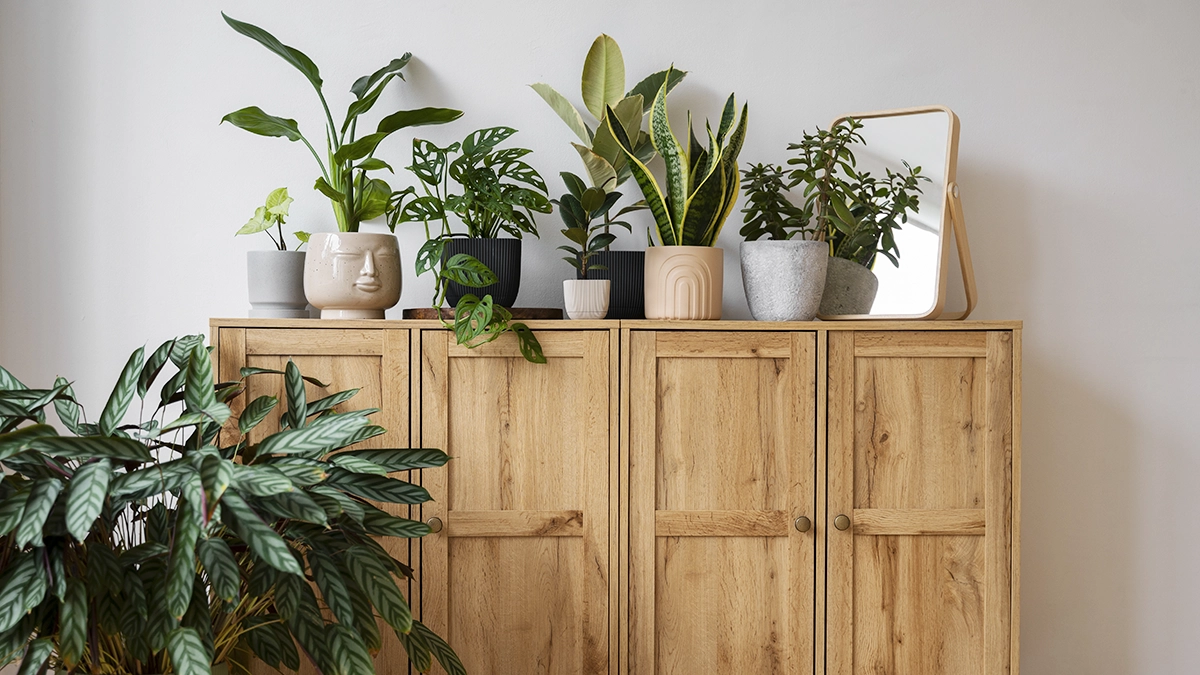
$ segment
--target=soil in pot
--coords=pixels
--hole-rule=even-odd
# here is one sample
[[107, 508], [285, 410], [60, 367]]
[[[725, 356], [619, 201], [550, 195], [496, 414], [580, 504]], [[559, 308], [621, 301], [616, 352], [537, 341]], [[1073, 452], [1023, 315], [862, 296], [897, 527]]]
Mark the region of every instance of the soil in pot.
[[841, 258], [834, 257], [829, 260], [824, 291], [820, 305], [819, 315], [823, 317], [842, 315], [864, 315], [870, 313], [878, 288], [878, 278], [871, 270], [857, 263]]
[[742, 242], [740, 251], [744, 289], [750, 310], [755, 319], [761, 321], [810, 321], [816, 316], [825, 286], [830, 247], [825, 242], [796, 240], [760, 240]]
[[609, 279], [611, 283], [608, 312], [604, 319], [645, 319], [645, 292], [644, 288], [645, 258], [645, 251], [601, 251], [593, 255], [589, 261], [589, 265], [601, 265], [607, 269], [596, 269], [589, 267], [588, 279]]
[[646, 249], [645, 278], [645, 315], [647, 319], [684, 320], [720, 320], [722, 311], [723, 273], [723, 250], [715, 247], [693, 246], [655, 246]]
[[498, 278], [497, 283], [481, 288], [473, 288], [450, 282], [447, 289], [447, 302], [450, 307], [455, 307], [463, 295], [472, 294], [481, 297], [490, 293], [494, 303], [509, 308], [513, 307], [518, 296], [521, 277], [521, 240], [510, 238], [498, 239], [460, 238], [456, 237], [447, 241], [442, 256], [443, 263], [455, 254], [463, 253], [473, 256], [494, 272]]

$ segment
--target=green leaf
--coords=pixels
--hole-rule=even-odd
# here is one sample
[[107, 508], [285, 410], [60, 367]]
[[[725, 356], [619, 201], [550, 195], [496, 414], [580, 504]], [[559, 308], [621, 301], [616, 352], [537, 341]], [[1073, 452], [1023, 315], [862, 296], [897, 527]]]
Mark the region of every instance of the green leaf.
[[235, 233], [235, 236], [254, 234], [265, 231], [274, 226], [273, 222], [270, 218], [265, 207], [259, 206], [256, 210], [254, 216]]
[[360, 388], [355, 388], [330, 395], [312, 402], [307, 405], [307, 415], [310, 416], [330, 410], [336, 406], [349, 400], [359, 392]]
[[449, 458], [448, 454], [436, 449], [368, 449], [348, 451], [337, 454], [334, 458], [349, 456], [357, 457], [383, 467], [389, 471], [401, 471], [415, 469], [439, 467], [445, 465]]
[[59, 418], [67, 429], [76, 435], [80, 434], [80, 424], [81, 406], [77, 403], [73, 389], [65, 378], [57, 377], [55, 383], [56, 388], [66, 385], [63, 391], [64, 395], [54, 399], [54, 405]]
[[414, 620], [412, 626], [412, 632], [424, 638], [430, 646], [432, 652], [448, 675], [466, 675], [466, 670], [459, 658], [450, 646], [440, 637], [419, 621]]
[[399, 74], [403, 80], [403, 76], [398, 72], [406, 66], [411, 59], [411, 53], [406, 53], [397, 59], [393, 59], [386, 65], [370, 75], [361, 77], [354, 82], [351, 88], [351, 92], [360, 100], [364, 95], [373, 88], [376, 83], [386, 76], [394, 73]]
[[117, 476], [111, 480], [110, 491], [113, 495], [129, 498], [141, 498], [149, 496], [154, 492], [178, 489], [195, 470], [185, 459], [180, 459], [158, 464]]
[[35, 439], [28, 444], [30, 449], [70, 459], [87, 459], [105, 457], [122, 461], [139, 462], [150, 462], [154, 459], [143, 444], [128, 438], [112, 437], [44, 437]]
[[299, 457], [280, 457], [278, 458], [270, 458], [266, 465], [278, 471], [288, 478], [295, 486], [309, 486], [318, 484], [326, 478], [328, 465], [322, 462]]
[[41, 551], [32, 550], [22, 553], [18, 553], [10, 559], [4, 572], [0, 577], [0, 633], [4, 633], [14, 627], [28, 612], [41, 603], [46, 594], [47, 582], [44, 569], [41, 564]]
[[363, 158], [374, 152], [379, 143], [387, 137], [390, 133], [378, 132], [363, 137], [351, 143], [342, 146], [334, 153], [334, 161], [339, 164], [347, 162], [352, 162]]
[[144, 348], [138, 347], [129, 358], [106, 404], [99, 421], [101, 433], [106, 436], [112, 436], [114, 431], [120, 424], [134, 396], [143, 364]]
[[370, 652], [376, 653], [382, 648], [382, 642], [374, 610], [365, 593], [343, 568], [341, 568], [341, 577], [345, 583], [351, 598], [355, 613], [353, 625], [359, 633]]
[[93, 524], [102, 510], [112, 476], [111, 462], [107, 459], [101, 459], [85, 464], [79, 468], [71, 479], [66, 500], [66, 524], [68, 532], [79, 542], [83, 542], [87, 537]]
[[278, 398], [272, 396], [264, 395], [258, 397], [246, 405], [238, 420], [238, 426], [241, 434], [246, 434], [260, 423], [275, 408], [278, 403]]
[[200, 523], [199, 504], [193, 504], [189, 499], [181, 499], [178, 503], [176, 514], [174, 536], [168, 570], [166, 597], [168, 610], [175, 619], [181, 619], [187, 610], [191, 598], [196, 566], [196, 543], [200, 533]]
[[484, 264], [469, 254], [461, 253], [452, 256], [443, 264], [442, 276], [454, 282], [465, 286], [477, 288], [486, 286], [496, 283], [498, 279], [497, 275]]
[[361, 545], [349, 547], [345, 554], [345, 563], [359, 587], [364, 591], [385, 622], [394, 629], [403, 633], [408, 633], [412, 625], [411, 610], [396, 585], [387, 568], [377, 557], [373, 550]]
[[395, 634], [400, 641], [406, 652], [410, 663], [423, 673], [428, 672], [432, 667], [432, 651], [427, 641], [414, 630], [410, 630], [407, 634], [396, 631]]
[[326, 604], [340, 623], [347, 626], [353, 626], [355, 622], [355, 610], [352, 598], [335, 560], [329, 553], [321, 549], [313, 548], [308, 553], [308, 560], [315, 582], [321, 590], [322, 596]]
[[327, 183], [324, 177], [318, 177], [315, 182], [314, 188], [330, 199], [336, 202], [340, 202], [346, 199], [346, 195], [342, 192], [334, 188]]
[[634, 155], [633, 147], [623, 129], [611, 125], [611, 120], [605, 120], [625, 151], [630, 169], [644, 196], [648, 207], [655, 219], [662, 245], [674, 245], [678, 243], [664, 196], [652, 174], [645, 164]]
[[73, 578], [66, 581], [66, 592], [59, 609], [59, 651], [61, 657], [69, 668], [74, 667], [82, 658], [87, 648], [88, 604], [85, 584], [81, 579]]
[[254, 25], [236, 20], [222, 13], [224, 19], [236, 32], [251, 38], [282, 58], [301, 72], [317, 91], [321, 91], [322, 81], [317, 66], [303, 53], [282, 43], [270, 33]]
[[209, 455], [202, 460], [200, 472], [202, 485], [204, 489], [207, 507], [211, 513], [231, 483], [235, 467], [234, 463], [219, 456]]
[[51, 637], [43, 637], [32, 641], [27, 648], [17, 675], [38, 675], [41, 671], [54, 650], [54, 643]]
[[714, 243], [706, 239], [706, 235], [714, 227], [721, 216], [726, 194], [725, 175], [723, 171], [717, 170], [711, 172], [688, 198], [681, 230], [682, 235], [680, 243], [684, 245], [707, 246]]
[[326, 511], [302, 490], [294, 490], [289, 492], [284, 492], [261, 498], [260, 503], [264, 509], [276, 517], [301, 521], [323, 526], [327, 525]]
[[233, 491], [228, 491], [222, 501], [224, 517], [232, 520], [231, 527], [249, 546], [252, 552], [269, 565], [282, 572], [298, 575], [302, 575], [303, 571], [285, 540], [265, 523], [242, 498]]
[[660, 89], [666, 84], [668, 93], [685, 78], [688, 72], [677, 70], [673, 66], [669, 69], [657, 72], [645, 78], [626, 93], [626, 98], [641, 94], [643, 98], [643, 114], [650, 112], [655, 98]]
[[317, 458], [341, 447], [358, 431], [370, 423], [365, 415], [349, 414], [319, 424], [297, 429], [291, 429], [272, 435], [258, 445], [258, 455], [299, 455], [310, 458]]
[[539, 83], [529, 85], [552, 109], [568, 126], [584, 144], [590, 144], [592, 140], [592, 135], [579, 112], [567, 99], [548, 84]]
[[232, 603], [236, 601], [239, 596], [241, 581], [240, 569], [228, 544], [222, 539], [214, 537], [200, 541], [198, 552], [203, 567], [207, 573], [209, 581], [215, 594], [224, 601]]
[[269, 496], [294, 490], [294, 484], [281, 472], [272, 466], [260, 464], [251, 465], [235, 464], [234, 467], [232, 484], [241, 492], [255, 496]]
[[655, 149], [663, 159], [666, 165], [667, 190], [668, 196], [667, 205], [670, 210], [671, 222], [675, 229], [679, 229], [683, 223], [688, 195], [689, 171], [682, 147], [673, 134], [670, 127], [666, 104], [667, 91], [665, 83], [656, 96], [652, 109], [650, 127], [652, 141]]
[[401, 110], [382, 119], [377, 127], [377, 132], [389, 134], [398, 130], [410, 127], [436, 125], [448, 123], [458, 119], [463, 115], [463, 111], [445, 108], [427, 107], [413, 110]]
[[315, 499], [319, 496], [336, 501], [347, 515], [353, 520], [360, 523], [364, 520], [364, 510], [362, 504], [340, 490], [333, 487], [323, 485], [319, 485], [310, 489], [311, 495]]
[[285, 368], [285, 388], [288, 405], [283, 421], [287, 426], [296, 429], [303, 428], [308, 414], [306, 407], [306, 390], [299, 369], [290, 358]]
[[328, 625], [326, 629], [331, 648], [332, 656], [340, 673], [344, 675], [374, 675], [375, 671], [373, 662], [363, 642], [355, 632], [343, 625]]
[[368, 158], [359, 163], [356, 168], [366, 171], [380, 170], [385, 169], [394, 172], [391, 166], [386, 162], [377, 158]]
[[185, 393], [185, 408], [190, 412], [197, 412], [206, 414], [219, 424], [223, 424], [229, 417], [231, 412], [228, 406], [216, 400], [211, 359], [207, 349], [200, 343], [192, 349], [188, 359]]
[[296, 231], [292, 234], [297, 238], [297, 240], [303, 244], [305, 244], [309, 242], [311, 235], [311, 233], [303, 231]]
[[179, 675], [211, 675], [212, 669], [204, 644], [198, 632], [191, 628], [181, 627], [171, 631], [167, 638], [167, 649], [170, 659], [173, 672]]
[[585, 59], [581, 85], [582, 96], [586, 108], [598, 119], [603, 118], [606, 106], [614, 104], [621, 99], [625, 84], [625, 74], [624, 63], [620, 48], [614, 39], [602, 33], [593, 43]]
[[52, 426], [41, 424], [35, 424], [20, 428], [14, 431], [0, 435], [0, 461], [30, 449], [33, 441], [40, 438], [57, 437], [57, 432]]
[[42, 532], [47, 518], [59, 494], [63, 488], [63, 483], [56, 478], [47, 478], [36, 481], [33, 485], [25, 506], [24, 512], [14, 534], [14, 544], [17, 549], [21, 549], [30, 544], [36, 547], [42, 546]]
[[221, 123], [228, 122], [239, 128], [255, 134], [270, 137], [284, 137], [293, 142], [302, 139], [296, 120], [269, 115], [256, 106], [250, 106], [230, 113], [222, 118]]
[[429, 534], [430, 530], [426, 524], [421, 522], [394, 516], [380, 509], [368, 505], [364, 507], [363, 527], [371, 535], [404, 538], [418, 538]]
[[[240, 369], [240, 377], [245, 378], [262, 374], [285, 375], [284, 371], [254, 367], [244, 367]], [[331, 384], [323, 382], [316, 378], [304, 375], [303, 380], [321, 388], [328, 388]]]
[[371, 462], [357, 457], [341, 454], [330, 457], [330, 462], [334, 465], [355, 473], [366, 474], [381, 475], [385, 476], [389, 473], [387, 469]]
[[14, 529], [21, 520], [33, 484], [27, 481], [19, 484], [12, 493], [0, 502], [0, 537], [5, 536]]
[[359, 116], [369, 111], [374, 106], [382, 92], [390, 82], [397, 75], [393, 73], [386, 73], [376, 87], [372, 88], [366, 95], [351, 103], [348, 107], [340, 132], [345, 135], [347, 131]]
[[282, 617], [272, 614], [259, 617], [249, 617], [246, 621], [246, 631], [243, 636], [255, 654], [268, 665], [278, 670], [279, 664], [293, 671], [300, 669], [300, 660], [291, 635], [280, 621]]
[[517, 132], [514, 128], [500, 126], [481, 129], [471, 133], [464, 140], [461, 145], [462, 153], [468, 156], [485, 153]]
[[175, 340], [168, 340], [160, 345], [148, 358], [139, 376], [137, 390], [138, 396], [143, 398], [147, 395], [149, 388], [169, 359]]
[[531, 329], [525, 323], [515, 323], [510, 325], [510, 328], [518, 338], [520, 351], [525, 359], [530, 362], [544, 364], [546, 360], [541, 347], [540, 343]]
[[616, 183], [617, 175], [616, 171], [609, 162], [591, 149], [583, 145], [572, 143], [572, 147], [577, 151], [584, 164], [592, 184], [597, 187]]
[[326, 484], [349, 493], [369, 500], [392, 503], [415, 504], [423, 503], [430, 500], [429, 494], [425, 488], [400, 480], [379, 476], [353, 473], [339, 468], [335, 467], [330, 469]]

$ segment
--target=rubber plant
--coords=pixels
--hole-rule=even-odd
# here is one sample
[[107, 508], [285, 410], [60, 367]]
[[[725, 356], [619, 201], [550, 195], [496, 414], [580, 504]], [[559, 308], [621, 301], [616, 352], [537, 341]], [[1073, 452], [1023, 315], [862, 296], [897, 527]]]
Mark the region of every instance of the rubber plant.
[[645, 163], [637, 157], [636, 147], [621, 125], [611, 123], [617, 114], [610, 108], [605, 124], [624, 151], [634, 178], [640, 188], [655, 220], [660, 245], [713, 246], [724, 224], [734, 207], [739, 191], [739, 173], [737, 159], [744, 141], [748, 117], [748, 105], [737, 115], [735, 97], [731, 94], [727, 100], [716, 132], [706, 123], [708, 146], [700, 143], [695, 136], [690, 111], [688, 115], [689, 142], [686, 148], [677, 140], [670, 127], [666, 106], [671, 69], [655, 97], [651, 111], [651, 136], [654, 147], [664, 161], [666, 169], [666, 190], [661, 188]]
[[[141, 347], [130, 356], [98, 419], [89, 422], [68, 381], [60, 377], [50, 389], [31, 389], [0, 367], [0, 459], [6, 474], [0, 482], [0, 665], [19, 661], [21, 675], [44, 672], [47, 667], [64, 672], [115, 675], [162, 673], [209, 675], [213, 665], [225, 663], [234, 674], [247, 673], [250, 654], [275, 667], [299, 668], [302, 653], [324, 675], [374, 674], [371, 656], [382, 644], [376, 617], [394, 632], [418, 670], [426, 672], [435, 658], [449, 674], [465, 672], [450, 646], [412, 616], [396, 581], [409, 579], [412, 570], [385, 551], [374, 537], [420, 537], [429, 531], [423, 523], [387, 514], [372, 503], [420, 504], [430, 498], [423, 488], [390, 476], [391, 472], [444, 465], [448, 458], [441, 451], [425, 449], [355, 450], [351, 446], [386, 432], [368, 419], [375, 410], [339, 410], [358, 390], [342, 391], [309, 401], [304, 381], [324, 388], [289, 361], [284, 372], [246, 367], [238, 380], [214, 385], [210, 355], [200, 335], [167, 341], [147, 357]], [[259, 428], [280, 403], [274, 396], [257, 396], [234, 418], [229, 404], [245, 393], [248, 378], [282, 378], [287, 402], [274, 433]], [[46, 411], [52, 405], [65, 435], [47, 423]], [[135, 398], [142, 400], [136, 422], [127, 423]]]
[[627, 222], [615, 221], [594, 222], [610, 210], [623, 195], [619, 192], [606, 192], [600, 187], [587, 187], [581, 178], [569, 172], [562, 172], [560, 176], [569, 191], [553, 202], [558, 205], [560, 216], [566, 226], [561, 232], [573, 245], [562, 245], [557, 248], [571, 254], [563, 259], [579, 271], [579, 278], [587, 279], [588, 270], [605, 270], [605, 266], [591, 263], [590, 259], [616, 239], [610, 232], [600, 232], [601, 227], [621, 226], [630, 231], [631, 227]]
[[284, 44], [262, 28], [231, 18], [222, 13], [226, 23], [239, 33], [256, 41], [300, 71], [316, 91], [326, 123], [324, 158], [301, 132], [296, 120], [270, 115], [254, 105], [226, 114], [222, 120], [252, 133], [302, 142], [310, 151], [322, 173], [316, 180], [314, 187], [331, 200], [339, 232], [358, 232], [361, 222], [384, 216], [394, 201], [392, 188], [385, 180], [370, 175], [381, 170], [394, 171], [389, 164], [374, 156], [379, 144], [390, 135], [404, 128], [443, 124], [458, 119], [463, 113], [457, 110], [430, 107], [395, 111], [379, 120], [374, 132], [359, 136], [357, 126], [360, 117], [372, 109], [388, 85], [396, 78], [404, 79], [402, 71], [412, 58], [409, 52], [368, 75], [358, 78], [349, 89], [355, 98], [349, 105], [340, 125], [335, 122], [323, 91], [323, 82], [318, 68], [308, 56], [293, 47]]

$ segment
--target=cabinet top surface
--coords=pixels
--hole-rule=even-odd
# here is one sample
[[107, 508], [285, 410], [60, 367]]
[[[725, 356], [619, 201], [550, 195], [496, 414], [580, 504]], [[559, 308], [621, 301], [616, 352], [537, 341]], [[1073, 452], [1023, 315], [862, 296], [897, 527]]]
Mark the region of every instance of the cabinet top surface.
[[[644, 330], [731, 331], [777, 331], [900, 330], [919, 331], [958, 330], [1021, 330], [1022, 321], [911, 321], [877, 320], [791, 322], [768, 322], [735, 320], [717, 321], [598, 320], [532, 320], [524, 322], [531, 328], [539, 330], [604, 330], [621, 329]], [[211, 318], [210, 328], [241, 328], [264, 329], [275, 328], [298, 329], [440, 329], [444, 326], [437, 320], [411, 320], [393, 319], [371, 320], [277, 319], [240, 318]]]

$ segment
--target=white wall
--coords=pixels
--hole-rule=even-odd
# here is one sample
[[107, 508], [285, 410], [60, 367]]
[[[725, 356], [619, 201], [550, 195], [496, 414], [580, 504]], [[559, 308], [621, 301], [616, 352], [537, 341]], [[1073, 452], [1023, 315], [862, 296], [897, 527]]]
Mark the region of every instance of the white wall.
[[[976, 317], [1025, 320], [1022, 663], [1031, 675], [1187, 674], [1200, 664], [1200, 489], [1200, 448], [1191, 426], [1200, 397], [1194, 193], [1200, 181], [1200, 6], [1190, 0], [967, 3], [916, 1], [803, 2], [779, 0], [571, 3], [551, 0], [414, 2], [366, 1], [89, 2], [0, 0], [0, 362], [33, 384], [47, 384], [57, 372], [76, 379], [82, 399], [98, 411], [129, 350], [171, 335], [206, 330], [208, 317], [245, 314], [244, 251], [266, 243], [230, 236], [271, 188], [287, 184], [296, 198], [294, 224], [309, 230], [332, 229], [328, 205], [309, 188], [317, 173], [303, 147], [216, 125], [223, 114], [251, 103], [296, 120], [317, 139], [320, 122], [312, 93], [297, 72], [223, 24], [218, 9], [268, 28], [320, 64], [336, 109], [346, 105], [350, 81], [409, 49], [416, 55], [407, 83], [390, 90], [387, 107], [453, 106], [468, 112], [461, 122], [428, 132], [443, 141], [485, 125], [511, 124], [557, 191], [559, 170], [580, 171], [566, 129], [525, 84], [548, 81], [574, 97], [586, 47], [601, 30], [620, 40], [632, 75], [675, 63], [693, 73], [672, 98], [675, 107], [714, 115], [731, 89], [752, 106], [745, 161], [781, 160], [786, 142], [841, 113], [937, 102], [955, 108], [963, 122], [959, 171], [982, 299]], [[522, 305], [557, 304], [568, 269], [551, 251], [558, 243], [557, 218], [546, 217], [544, 239], [526, 247]], [[720, 240], [727, 250], [727, 317], [747, 317], [735, 262], [737, 220]], [[425, 305], [430, 285], [409, 276], [401, 307]], [[390, 140], [383, 154], [399, 166], [407, 161], [408, 138]], [[404, 234], [407, 270], [416, 238]]]

